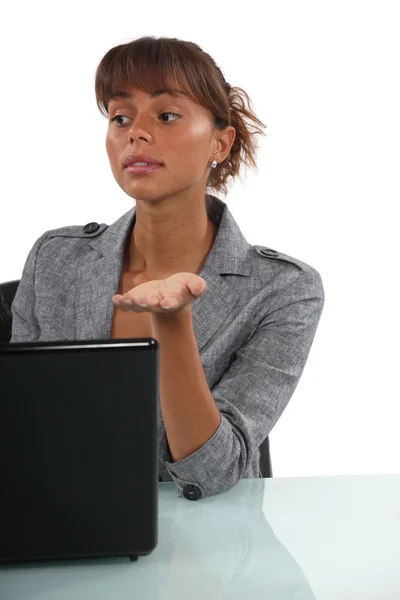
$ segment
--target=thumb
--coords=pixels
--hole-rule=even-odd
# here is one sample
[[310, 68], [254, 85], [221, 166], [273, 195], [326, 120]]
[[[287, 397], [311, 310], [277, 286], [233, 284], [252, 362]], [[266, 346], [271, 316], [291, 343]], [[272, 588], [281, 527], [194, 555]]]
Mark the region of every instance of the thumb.
[[204, 279], [198, 277], [193, 281], [190, 284], [190, 288], [192, 295], [197, 296], [203, 295], [206, 289], [206, 283]]

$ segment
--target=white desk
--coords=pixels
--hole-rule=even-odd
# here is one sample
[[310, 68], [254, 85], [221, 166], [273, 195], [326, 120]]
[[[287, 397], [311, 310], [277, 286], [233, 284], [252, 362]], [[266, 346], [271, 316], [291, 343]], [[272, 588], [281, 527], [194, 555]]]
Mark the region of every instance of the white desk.
[[79, 560], [75, 561], [0, 566], [0, 600], [196, 600], [400, 600], [400, 475], [373, 476], [243, 480], [227, 493], [195, 502], [177, 497], [173, 483], [159, 483], [159, 542], [155, 551], [133, 563], [128, 558]]

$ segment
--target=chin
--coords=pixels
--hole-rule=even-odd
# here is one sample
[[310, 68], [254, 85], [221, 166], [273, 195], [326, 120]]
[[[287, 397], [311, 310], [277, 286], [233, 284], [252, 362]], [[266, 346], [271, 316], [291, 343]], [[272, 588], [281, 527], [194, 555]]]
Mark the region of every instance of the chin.
[[179, 190], [158, 190], [154, 188], [152, 190], [152, 186], [143, 185], [136, 185], [138, 186], [123, 187], [124, 191], [130, 196], [140, 201], [146, 201], [154, 203], [166, 200], [172, 196], [175, 196], [179, 194]]
[[124, 190], [127, 194], [129, 196], [139, 201], [145, 201], [155, 203], [163, 200], [167, 198], [168, 196], [164, 194], [154, 193], [143, 191], [144, 192], [132, 190]]

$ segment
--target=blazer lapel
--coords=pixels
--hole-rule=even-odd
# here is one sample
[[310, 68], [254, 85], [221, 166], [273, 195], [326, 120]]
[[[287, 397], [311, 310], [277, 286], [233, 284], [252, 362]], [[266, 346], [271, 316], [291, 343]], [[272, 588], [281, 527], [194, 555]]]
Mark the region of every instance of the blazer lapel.
[[134, 207], [106, 229], [99, 239], [93, 238], [90, 244], [92, 254], [85, 254], [83, 264], [78, 267], [76, 291], [76, 338], [82, 340], [109, 339], [111, 334], [112, 319], [114, 308], [112, 296], [118, 293], [118, 289], [123, 263], [123, 256], [125, 244], [136, 219], [136, 208]]

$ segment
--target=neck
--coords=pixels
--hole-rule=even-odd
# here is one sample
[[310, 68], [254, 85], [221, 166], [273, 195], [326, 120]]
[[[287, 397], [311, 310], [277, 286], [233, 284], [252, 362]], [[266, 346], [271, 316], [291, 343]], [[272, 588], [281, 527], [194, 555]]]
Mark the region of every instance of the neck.
[[218, 228], [208, 217], [205, 202], [180, 201], [179, 203], [172, 200], [155, 202], [138, 200], [136, 204], [136, 219], [126, 251], [125, 260], [125, 266], [128, 271], [134, 274], [143, 273], [149, 280], [162, 279], [178, 272], [190, 272], [198, 274], [201, 270], [214, 243]]

